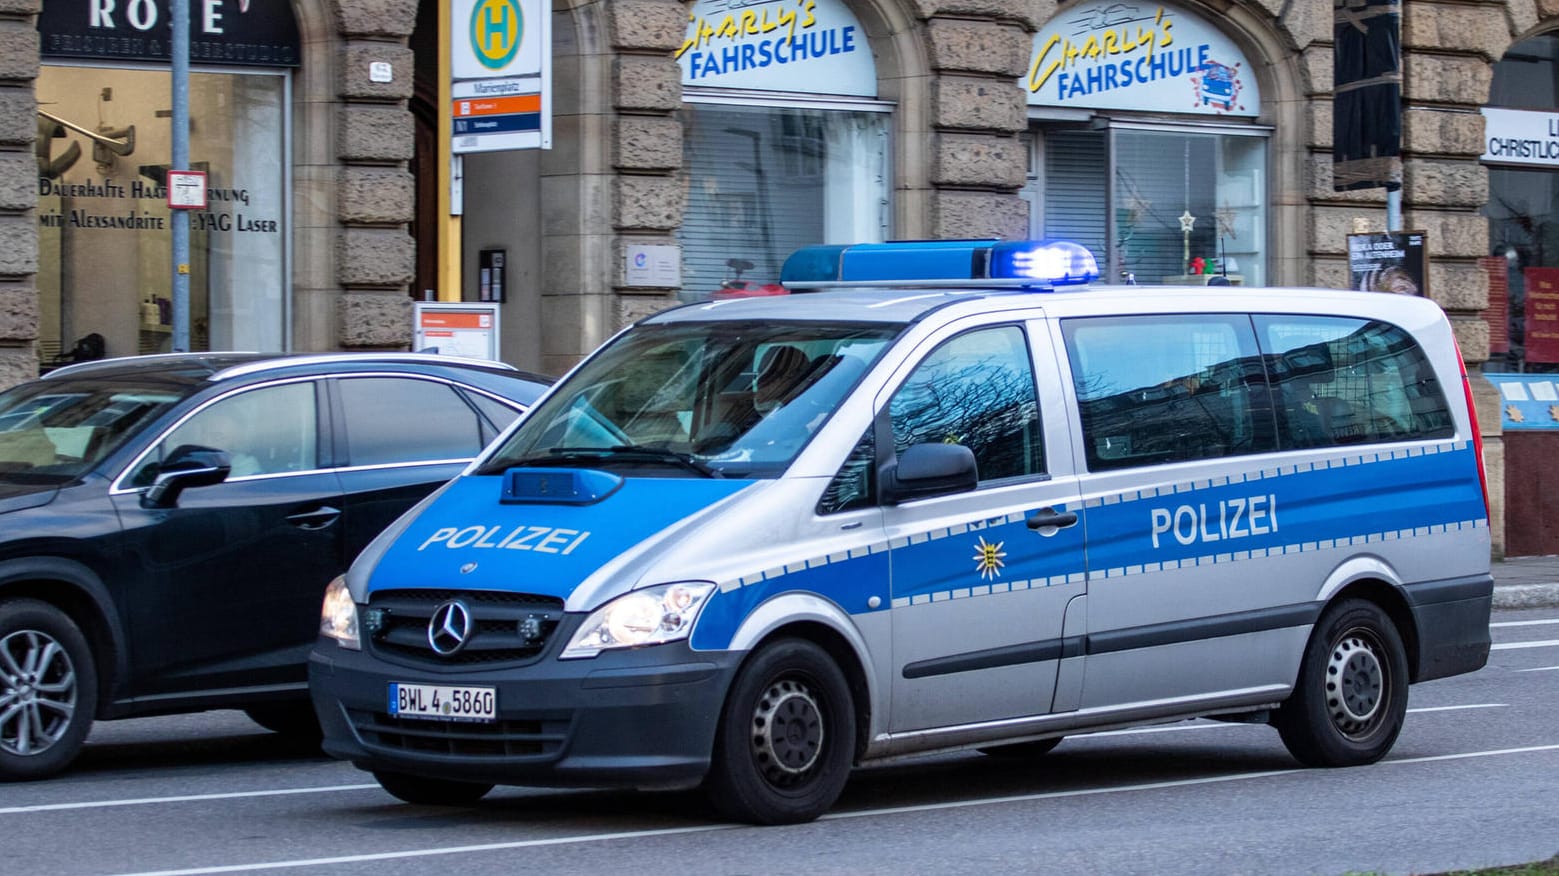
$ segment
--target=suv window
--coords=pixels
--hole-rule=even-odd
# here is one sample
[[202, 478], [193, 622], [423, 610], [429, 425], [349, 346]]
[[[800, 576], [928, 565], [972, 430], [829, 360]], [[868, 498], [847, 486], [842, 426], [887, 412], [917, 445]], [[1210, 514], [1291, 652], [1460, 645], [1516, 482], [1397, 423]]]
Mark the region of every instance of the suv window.
[[419, 461], [464, 459], [474, 457], [484, 445], [483, 418], [452, 386], [440, 382], [410, 378], [388, 377], [340, 378], [337, 383], [346, 425], [347, 463], [351, 467]]
[[945, 342], [923, 360], [894, 395], [888, 405], [896, 454], [917, 443], [955, 443], [967, 446], [975, 453], [980, 482], [1045, 473], [1037, 396], [1028, 345], [1023, 331], [1016, 325], [971, 331]]
[[168, 453], [183, 445], [199, 445], [228, 451], [233, 461], [230, 478], [306, 471], [318, 469], [318, 443], [316, 389], [314, 381], [307, 381], [266, 387], [235, 393], [208, 404], [164, 436], [132, 482], [133, 487], [149, 485], [155, 476], [157, 466]]
[[1401, 329], [1385, 323], [1350, 318], [1278, 315], [1255, 317], [1255, 325], [1270, 362], [1277, 394], [1281, 437], [1284, 448], [1308, 448], [1349, 444], [1448, 437], [1454, 433], [1454, 424], [1439, 382], [1422, 349]]
[[1064, 320], [1062, 326], [1078, 399], [1088, 467], [1092, 471], [1276, 450], [1265, 372], [1248, 316], [1199, 313], [1195, 315], [1074, 319]]

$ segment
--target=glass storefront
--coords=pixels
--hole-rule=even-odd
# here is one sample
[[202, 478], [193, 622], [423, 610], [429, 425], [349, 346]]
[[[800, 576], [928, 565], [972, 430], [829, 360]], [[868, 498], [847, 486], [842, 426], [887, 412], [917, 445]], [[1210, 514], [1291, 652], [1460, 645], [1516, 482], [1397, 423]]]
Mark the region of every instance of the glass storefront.
[[885, 239], [888, 222], [888, 113], [759, 106], [740, 106], [690, 103], [684, 110], [684, 163], [688, 188], [684, 221], [677, 235], [683, 250], [683, 286], [693, 294], [713, 293], [740, 271], [740, 279], [760, 285], [777, 282], [784, 257], [801, 246], [824, 243], [874, 242]]
[[[39, 357], [45, 369], [83, 341], [110, 356], [168, 351], [171, 344], [171, 223], [164, 185], [170, 154], [171, 75], [164, 69], [45, 65], [36, 83], [39, 107]], [[190, 74], [190, 168], [207, 173], [208, 209], [190, 213], [190, 339], [192, 350], [285, 350], [289, 290], [287, 193], [290, 183], [286, 165], [288, 81], [285, 73], [202, 70]]]

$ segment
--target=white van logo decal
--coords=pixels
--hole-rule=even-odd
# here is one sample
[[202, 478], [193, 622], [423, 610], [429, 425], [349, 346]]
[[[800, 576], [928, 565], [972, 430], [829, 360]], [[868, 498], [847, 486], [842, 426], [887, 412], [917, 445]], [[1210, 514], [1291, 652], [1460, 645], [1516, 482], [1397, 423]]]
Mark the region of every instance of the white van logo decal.
[[568, 555], [590, 536], [591, 532], [565, 528], [520, 525], [511, 528], [504, 534], [505, 527], [501, 525], [471, 525], [463, 527], [442, 527], [433, 532], [416, 550], [420, 551], [439, 543], [450, 549], [472, 548], [491, 549], [528, 550], [544, 553]]
[[1278, 531], [1275, 494], [1266, 494], [1246, 497], [1235, 497], [1215, 503], [1210, 513], [1207, 503], [1181, 505], [1173, 509], [1158, 507], [1150, 509], [1153, 548], [1160, 547], [1160, 534], [1169, 533], [1181, 546], [1268, 534]]
[[981, 535], [975, 547], [976, 552], [972, 558], [977, 562], [976, 569], [982, 578], [989, 580], [1000, 576], [1004, 564], [1003, 559], [1008, 555], [1002, 549], [1005, 542], [987, 542]]

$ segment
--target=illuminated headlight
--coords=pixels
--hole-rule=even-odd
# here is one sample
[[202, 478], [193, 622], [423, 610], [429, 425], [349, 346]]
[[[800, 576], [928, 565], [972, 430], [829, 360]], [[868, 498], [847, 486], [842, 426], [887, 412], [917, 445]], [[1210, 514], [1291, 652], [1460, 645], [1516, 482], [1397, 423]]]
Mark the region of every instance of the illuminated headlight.
[[320, 634], [336, 640], [341, 647], [356, 650], [360, 650], [359, 625], [357, 608], [348, 589], [344, 576], [339, 576], [330, 582], [325, 593], [321, 613]]
[[560, 656], [564, 659], [592, 657], [604, 650], [670, 642], [687, 638], [699, 611], [715, 587], [711, 582], [684, 582], [647, 588], [620, 596], [590, 614]]

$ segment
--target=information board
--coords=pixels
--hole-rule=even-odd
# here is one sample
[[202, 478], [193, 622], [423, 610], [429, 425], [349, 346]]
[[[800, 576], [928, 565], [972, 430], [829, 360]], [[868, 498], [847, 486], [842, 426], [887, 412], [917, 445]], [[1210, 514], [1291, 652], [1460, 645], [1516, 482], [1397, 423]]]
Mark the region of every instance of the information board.
[[499, 361], [499, 304], [489, 303], [414, 302], [415, 314], [414, 350], [479, 359]]

